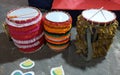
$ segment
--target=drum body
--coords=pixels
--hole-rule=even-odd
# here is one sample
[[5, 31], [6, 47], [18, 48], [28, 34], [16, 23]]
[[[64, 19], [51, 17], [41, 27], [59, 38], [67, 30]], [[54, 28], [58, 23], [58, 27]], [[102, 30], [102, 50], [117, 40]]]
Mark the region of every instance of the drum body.
[[44, 23], [45, 35], [45, 39], [46, 39], [48, 43], [47, 43], [49, 47], [55, 51], [57, 51], [58, 52], [63, 50], [68, 47], [70, 38], [70, 30], [72, 25], [70, 24], [72, 24], [72, 20], [71, 16], [67, 13], [60, 11], [54, 11], [50, 12], [46, 14], [45, 13], [44, 19]]
[[7, 23], [9, 32], [12, 39], [15, 44], [19, 49], [21, 51], [25, 53], [31, 53], [36, 51], [43, 46], [44, 42], [44, 38], [43, 27], [41, 23], [42, 15], [41, 11], [39, 9], [32, 7], [23, 7], [21, 8], [15, 9], [8, 12], [7, 14], [6, 23]]
[[[103, 57], [106, 55], [113, 40], [113, 38], [115, 34], [118, 24], [117, 20], [116, 22], [116, 18], [115, 14], [109, 11], [105, 10], [100, 11], [97, 9], [91, 9], [83, 11], [81, 15], [78, 16], [77, 21], [77, 30], [76, 43], [76, 47], [78, 50], [77, 52], [83, 55], [83, 57], [87, 60], [91, 60], [89, 59]], [[95, 14], [96, 12], [96, 16]]]

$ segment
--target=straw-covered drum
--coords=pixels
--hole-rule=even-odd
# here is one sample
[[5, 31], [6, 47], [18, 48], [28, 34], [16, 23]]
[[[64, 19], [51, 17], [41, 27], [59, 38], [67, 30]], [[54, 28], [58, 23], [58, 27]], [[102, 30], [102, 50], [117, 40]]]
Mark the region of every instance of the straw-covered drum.
[[112, 12], [107, 10], [99, 9], [90, 9], [88, 10], [84, 10], [81, 15], [78, 16], [77, 21], [77, 28], [76, 45], [77, 50], [78, 48], [77, 52], [83, 55], [83, 57], [87, 60], [89, 60], [93, 58], [96, 58], [105, 56], [108, 51], [111, 44], [113, 40], [113, 38], [115, 34], [118, 24], [118, 22], [116, 20], [116, 15]]
[[61, 51], [66, 48], [68, 47], [70, 38], [70, 31], [72, 24], [72, 20], [71, 16], [67, 13], [62, 11], [51, 11], [53, 12], [49, 12], [45, 14], [44, 21], [45, 36], [45, 38], [47, 41], [48, 46], [52, 49], [56, 51]]
[[19, 8], [12, 10], [7, 13], [6, 22], [7, 23], [9, 32], [12, 39], [15, 44], [20, 50], [21, 51], [25, 53], [29, 53], [37, 51], [40, 47], [41, 49], [41, 45], [42, 47], [44, 43], [43, 28], [42, 23], [41, 25], [42, 14], [40, 10], [36, 8], [32, 7], [23, 7]]

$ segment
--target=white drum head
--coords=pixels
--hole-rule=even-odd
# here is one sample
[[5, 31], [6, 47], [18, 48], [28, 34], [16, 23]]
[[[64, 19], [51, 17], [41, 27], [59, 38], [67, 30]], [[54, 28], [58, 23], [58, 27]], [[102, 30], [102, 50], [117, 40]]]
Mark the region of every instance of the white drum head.
[[[87, 20], [89, 21], [101, 23], [105, 23], [110, 22], [116, 19], [116, 18], [115, 14], [111, 12], [106, 10], [102, 10], [102, 12], [98, 10], [100, 9], [88, 9], [90, 10], [86, 10], [82, 12], [82, 16]], [[97, 11], [98, 13], [96, 13]], [[98, 11], [99, 11], [100, 12], [98, 12]], [[94, 15], [94, 16], [93, 17], [93, 15]]]
[[46, 15], [45, 18], [50, 21], [55, 22], [64, 22], [68, 20], [69, 20], [69, 16], [65, 13], [61, 11], [53, 11], [55, 12], [51, 12]]
[[10, 18], [13, 20], [19, 21], [23, 20], [27, 20], [35, 17], [38, 16], [39, 13], [38, 10], [34, 9], [36, 8], [28, 7], [22, 7], [24, 8], [20, 8], [12, 11], [7, 14], [7, 18], [8, 17], [14, 16], [12, 17], [17, 16], [16, 18]]

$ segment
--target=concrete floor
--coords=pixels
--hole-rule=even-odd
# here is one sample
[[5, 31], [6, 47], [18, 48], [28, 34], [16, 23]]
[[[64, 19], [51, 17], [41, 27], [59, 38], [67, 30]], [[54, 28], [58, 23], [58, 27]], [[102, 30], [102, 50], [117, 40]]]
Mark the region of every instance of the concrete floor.
[[[50, 75], [50, 70], [52, 67], [56, 67], [62, 65], [65, 72], [65, 75], [120, 75], [120, 38], [120, 32], [118, 29], [110, 48], [105, 58], [95, 59], [97, 60], [92, 60], [89, 62], [85, 62], [81, 61], [81, 57], [77, 55], [74, 53], [76, 48], [75, 48], [74, 44], [75, 34], [76, 36], [76, 31], [75, 27], [71, 29], [72, 36], [70, 37], [72, 37], [70, 46], [62, 52], [58, 53], [57, 53], [53, 51], [46, 45], [40, 50], [35, 53], [31, 54], [24, 54], [20, 52], [19, 51], [17, 47], [15, 46], [14, 45], [12, 41], [9, 41], [4, 32], [2, 28], [2, 24], [5, 20], [6, 14], [8, 11], [17, 7], [26, 6], [28, 5], [27, 0], [0, 0], [0, 75], [10, 75], [13, 71], [17, 69], [23, 71], [23, 72], [34, 71], [35, 73], [35, 75]], [[19, 67], [20, 62], [24, 61], [25, 60], [29, 58], [32, 59], [34, 62], [35, 60], [35, 67], [31, 68], [33, 69], [25, 70]]]

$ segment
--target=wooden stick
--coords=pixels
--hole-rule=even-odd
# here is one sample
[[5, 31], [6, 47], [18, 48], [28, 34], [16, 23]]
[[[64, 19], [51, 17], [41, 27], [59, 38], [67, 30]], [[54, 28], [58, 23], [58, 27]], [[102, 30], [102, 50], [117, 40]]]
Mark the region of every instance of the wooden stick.
[[106, 19], [107, 19], [101, 9], [101, 12], [102, 14], [106, 21]]
[[89, 20], [92, 18], [104, 8], [102, 6], [99, 10], [88, 19]]

